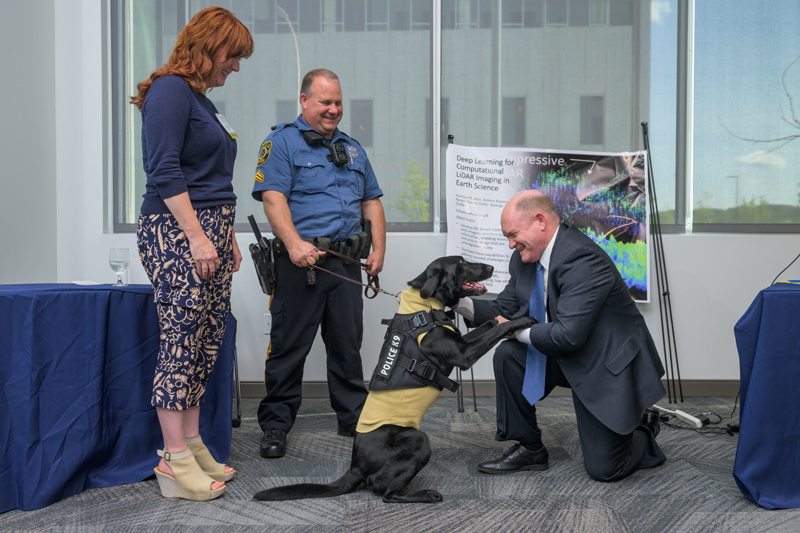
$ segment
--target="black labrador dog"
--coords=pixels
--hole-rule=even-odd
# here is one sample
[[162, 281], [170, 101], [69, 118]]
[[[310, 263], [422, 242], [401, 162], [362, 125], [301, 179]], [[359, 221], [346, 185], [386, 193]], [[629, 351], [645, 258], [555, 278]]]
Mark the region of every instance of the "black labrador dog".
[[[434, 490], [407, 491], [407, 487], [414, 477], [428, 462], [431, 452], [427, 435], [418, 429], [378, 421], [378, 428], [368, 432], [356, 432], [350, 468], [340, 479], [328, 484], [313, 484], [307, 483], [271, 488], [257, 493], [253, 499], [264, 501], [277, 501], [338, 496], [354, 491], [364, 482], [370, 490], [382, 495], [383, 502], [410, 503], [433, 503], [442, 501], [442, 495]], [[457, 330], [437, 325], [427, 332], [418, 346], [426, 358], [448, 374], [453, 367], [467, 369], [501, 340], [518, 329], [530, 327], [536, 321], [532, 318], [525, 317], [498, 324], [497, 320], [490, 320], [462, 336]], [[479, 295], [486, 292], [486, 287], [479, 282], [488, 279], [493, 271], [493, 266], [468, 262], [458, 255], [435, 259], [424, 272], [408, 283], [412, 289], [419, 289], [418, 299], [434, 298], [444, 306], [453, 306], [463, 297]], [[430, 404], [426, 404], [419, 416], [420, 420]], [[432, 391], [433, 397], [437, 396], [440, 388]], [[414, 290], [403, 291], [403, 298]], [[401, 309], [405, 306], [401, 298]]]

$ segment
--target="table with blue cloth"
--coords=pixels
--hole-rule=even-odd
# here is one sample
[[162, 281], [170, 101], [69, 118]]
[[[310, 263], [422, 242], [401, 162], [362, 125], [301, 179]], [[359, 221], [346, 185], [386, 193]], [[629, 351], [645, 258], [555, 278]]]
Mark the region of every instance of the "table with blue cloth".
[[734, 328], [740, 363], [740, 393], [741, 399], [740, 432], [733, 472], [736, 483], [747, 498], [767, 509], [800, 507], [800, 394], [798, 390], [800, 383], [800, 281], [777, 283], [761, 291]]
[[[155, 410], [150, 403], [160, 337], [152, 288], [147, 284], [116, 287], [109, 285], [38, 284], [30, 285], [0, 285], [0, 447], [0, 512], [16, 509], [35, 510], [88, 489], [138, 482], [152, 475], [158, 460], [156, 450], [164, 446]], [[211, 377], [201, 412], [201, 436], [216, 459], [223, 462], [230, 452], [236, 320], [231, 314], [216, 367]]]

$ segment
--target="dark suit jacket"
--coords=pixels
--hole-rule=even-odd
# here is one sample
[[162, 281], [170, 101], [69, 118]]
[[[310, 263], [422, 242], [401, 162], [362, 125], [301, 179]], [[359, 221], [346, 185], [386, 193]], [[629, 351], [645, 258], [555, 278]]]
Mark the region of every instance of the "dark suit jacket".
[[[660, 380], [664, 370], [648, 329], [616, 267], [608, 255], [588, 237], [569, 223], [561, 223], [552, 251], [548, 274], [547, 303], [550, 322], [535, 325], [531, 328], [531, 342], [540, 351], [558, 363], [574, 392], [595, 417], [610, 429], [620, 434], [629, 434], [639, 423], [642, 412], [662, 398], [665, 392]], [[535, 265], [522, 263], [519, 252], [514, 251], [510, 263], [510, 281], [494, 301], [474, 299], [475, 323], [479, 324], [498, 315], [511, 319], [527, 315], [530, 295], [535, 277]], [[526, 346], [515, 340], [507, 340], [513, 350], [526, 350]]]

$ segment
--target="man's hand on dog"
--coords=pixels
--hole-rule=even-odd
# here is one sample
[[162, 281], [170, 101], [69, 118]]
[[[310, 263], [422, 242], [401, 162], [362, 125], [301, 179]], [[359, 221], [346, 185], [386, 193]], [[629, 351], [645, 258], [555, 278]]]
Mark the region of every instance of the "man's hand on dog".
[[[509, 320], [502, 316], [499, 315], [495, 317], [495, 319], [498, 323], [498, 325], [507, 322], [509, 322]], [[516, 337], [516, 330], [510, 333], [503, 338], [507, 339], [515, 339]]]
[[[500, 315], [499, 315], [495, 317], [496, 322], [497, 321], [498, 325], [508, 321], [509, 320]], [[514, 331], [503, 338], [507, 339], [511, 339], [515, 338]]]

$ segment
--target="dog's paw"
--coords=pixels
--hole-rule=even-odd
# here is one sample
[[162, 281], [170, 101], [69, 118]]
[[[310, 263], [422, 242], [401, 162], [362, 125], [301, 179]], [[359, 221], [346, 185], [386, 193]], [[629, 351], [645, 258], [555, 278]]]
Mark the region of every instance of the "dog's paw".
[[437, 503], [443, 501], [443, 497], [438, 491], [431, 489], [425, 489], [427, 490], [422, 490], [414, 494], [420, 499], [417, 501], [424, 503]]
[[516, 330], [528, 328], [539, 322], [535, 318], [531, 317], [521, 317], [512, 321], [511, 322], [512, 328]]
[[391, 496], [384, 495], [383, 500], [384, 503], [437, 503], [443, 501], [443, 497], [438, 491], [431, 489], [422, 490], [409, 493], [400, 492], [389, 495]]

